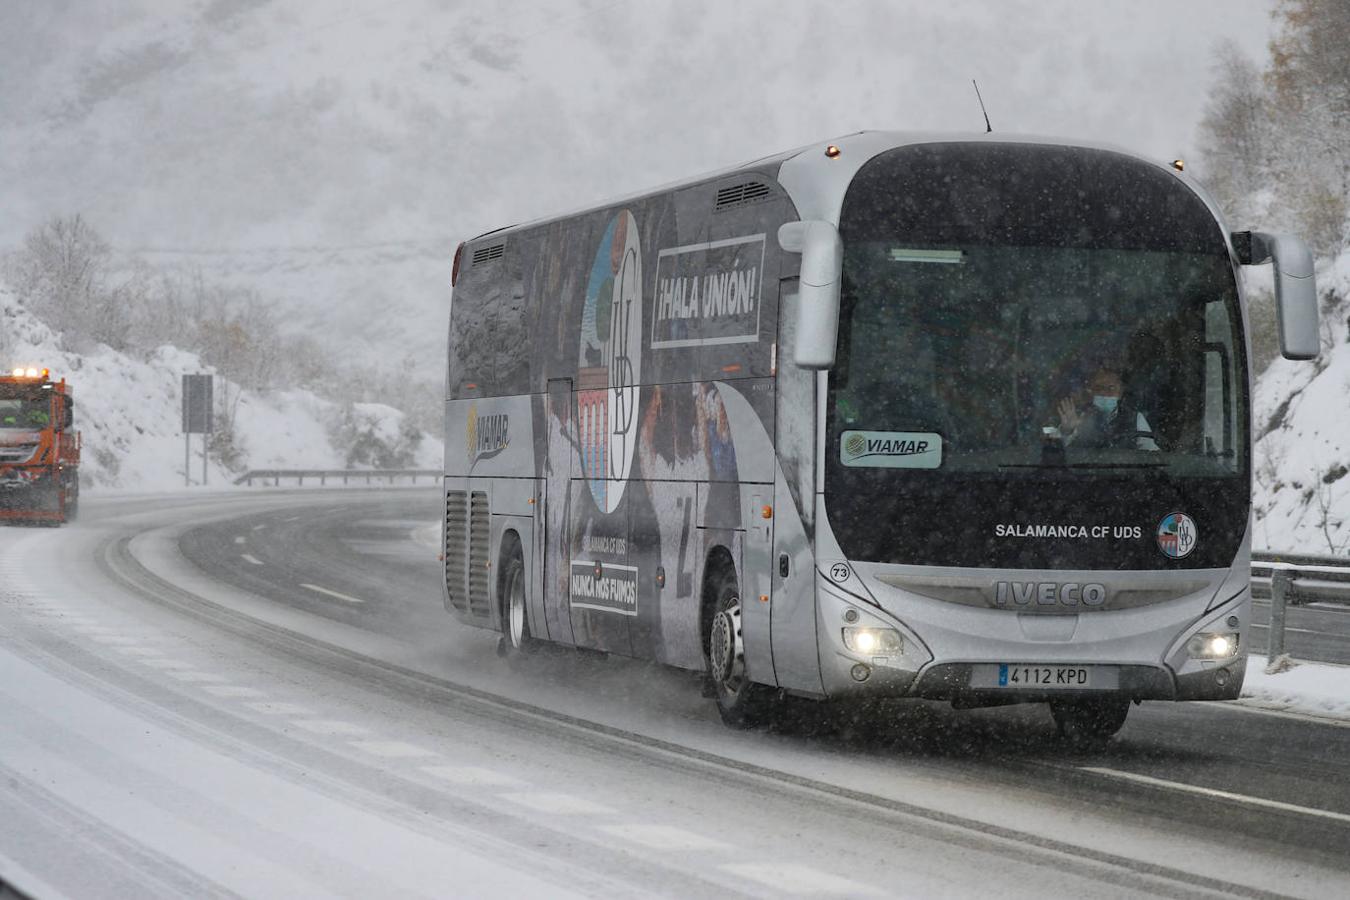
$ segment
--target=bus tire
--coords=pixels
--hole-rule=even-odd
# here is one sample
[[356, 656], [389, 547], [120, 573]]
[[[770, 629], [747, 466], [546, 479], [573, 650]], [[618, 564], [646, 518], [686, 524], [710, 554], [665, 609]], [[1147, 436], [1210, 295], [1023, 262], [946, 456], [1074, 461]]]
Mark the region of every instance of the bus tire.
[[516, 656], [533, 652], [536, 646], [529, 630], [527, 578], [519, 539], [513, 533], [504, 540], [502, 549], [499, 588], [501, 633], [498, 650], [501, 656]]
[[712, 613], [707, 644], [708, 682], [722, 720], [726, 725], [736, 728], [752, 728], [769, 723], [773, 715], [774, 689], [750, 681], [745, 672], [740, 612], [740, 593], [734, 569], [725, 563], [711, 575], [706, 590]]
[[1073, 741], [1105, 740], [1120, 731], [1126, 720], [1130, 706], [1129, 698], [1101, 698], [1066, 700], [1055, 700], [1050, 702], [1050, 712], [1062, 736]]

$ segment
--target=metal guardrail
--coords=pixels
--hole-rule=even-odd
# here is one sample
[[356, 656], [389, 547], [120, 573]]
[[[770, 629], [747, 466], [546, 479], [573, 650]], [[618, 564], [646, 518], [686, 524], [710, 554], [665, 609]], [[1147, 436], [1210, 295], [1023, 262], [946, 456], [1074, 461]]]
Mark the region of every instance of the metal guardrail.
[[1288, 606], [1303, 602], [1319, 601], [1350, 602], [1350, 559], [1339, 557], [1265, 552], [1252, 554], [1252, 583], [1254, 596], [1262, 586], [1268, 591], [1271, 601], [1266, 672], [1272, 674], [1286, 670], [1292, 665], [1286, 647], [1286, 622]]
[[320, 486], [326, 486], [330, 479], [336, 481], [341, 478], [341, 484], [394, 484], [396, 480], [406, 479], [415, 484], [420, 477], [433, 481], [441, 479], [444, 473], [439, 470], [413, 469], [340, 470], [330, 469], [259, 469], [246, 472], [235, 479], [234, 484], [252, 486], [256, 479], [265, 485], [279, 486], [282, 480], [294, 479], [298, 485], [303, 485], [306, 478], [317, 479]]
[[1272, 575], [1276, 570], [1285, 569], [1291, 574], [1287, 588], [1287, 601], [1292, 604], [1321, 601], [1350, 603], [1350, 557], [1264, 552], [1254, 552], [1252, 556], [1252, 584], [1254, 596], [1273, 596]]
[[1320, 565], [1350, 568], [1350, 553], [1343, 555], [1330, 555], [1304, 554], [1278, 551], [1252, 551], [1253, 567], [1278, 562], [1300, 565]]

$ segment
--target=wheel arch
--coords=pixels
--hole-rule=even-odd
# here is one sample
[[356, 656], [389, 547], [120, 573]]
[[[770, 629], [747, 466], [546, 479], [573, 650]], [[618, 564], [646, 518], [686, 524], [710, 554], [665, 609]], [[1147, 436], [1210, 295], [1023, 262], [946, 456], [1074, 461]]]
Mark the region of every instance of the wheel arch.
[[708, 651], [709, 641], [717, 597], [715, 591], [715, 586], [722, 575], [729, 571], [739, 581], [739, 575], [731, 548], [721, 544], [714, 544], [708, 551], [705, 557], [700, 588], [699, 601], [700, 643], [705, 657]]
[[493, 581], [494, 592], [493, 613], [493, 621], [498, 631], [505, 632], [506, 579], [510, 560], [513, 554], [520, 558], [528, 591], [530, 583], [529, 572], [524, 543], [519, 531], [514, 526], [506, 526], [499, 537], [495, 577]]

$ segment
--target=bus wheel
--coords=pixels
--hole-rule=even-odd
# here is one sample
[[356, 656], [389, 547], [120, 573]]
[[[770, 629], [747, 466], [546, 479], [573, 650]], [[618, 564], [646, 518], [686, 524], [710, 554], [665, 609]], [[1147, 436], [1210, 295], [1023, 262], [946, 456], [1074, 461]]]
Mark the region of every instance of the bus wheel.
[[503, 549], [503, 562], [499, 593], [501, 600], [501, 620], [502, 634], [498, 648], [499, 655], [506, 656], [532, 652], [534, 643], [530, 635], [527, 617], [526, 573], [518, 540], [509, 537]]
[[1117, 733], [1124, 725], [1130, 708], [1130, 701], [1125, 698], [1095, 698], [1075, 700], [1058, 700], [1050, 702], [1050, 711], [1061, 735], [1071, 740], [1078, 741], [1109, 738]]
[[708, 666], [709, 678], [720, 716], [725, 724], [739, 728], [748, 728], [763, 724], [768, 720], [772, 701], [771, 690], [748, 679], [745, 672], [739, 588], [733, 571], [723, 570], [711, 586], [715, 605], [708, 640]]

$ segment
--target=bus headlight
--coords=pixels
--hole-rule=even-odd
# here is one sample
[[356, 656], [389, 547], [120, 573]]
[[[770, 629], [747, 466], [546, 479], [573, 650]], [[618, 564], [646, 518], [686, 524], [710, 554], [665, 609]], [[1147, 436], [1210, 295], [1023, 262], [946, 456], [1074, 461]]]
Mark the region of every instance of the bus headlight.
[[1239, 634], [1224, 631], [1223, 633], [1199, 633], [1191, 637], [1187, 644], [1187, 650], [1190, 657], [1200, 659], [1228, 659], [1233, 657], [1237, 654], [1239, 645]]
[[896, 629], [864, 627], [843, 627], [842, 634], [844, 644], [850, 651], [863, 655], [877, 655], [886, 656], [903, 654], [903, 638]]

